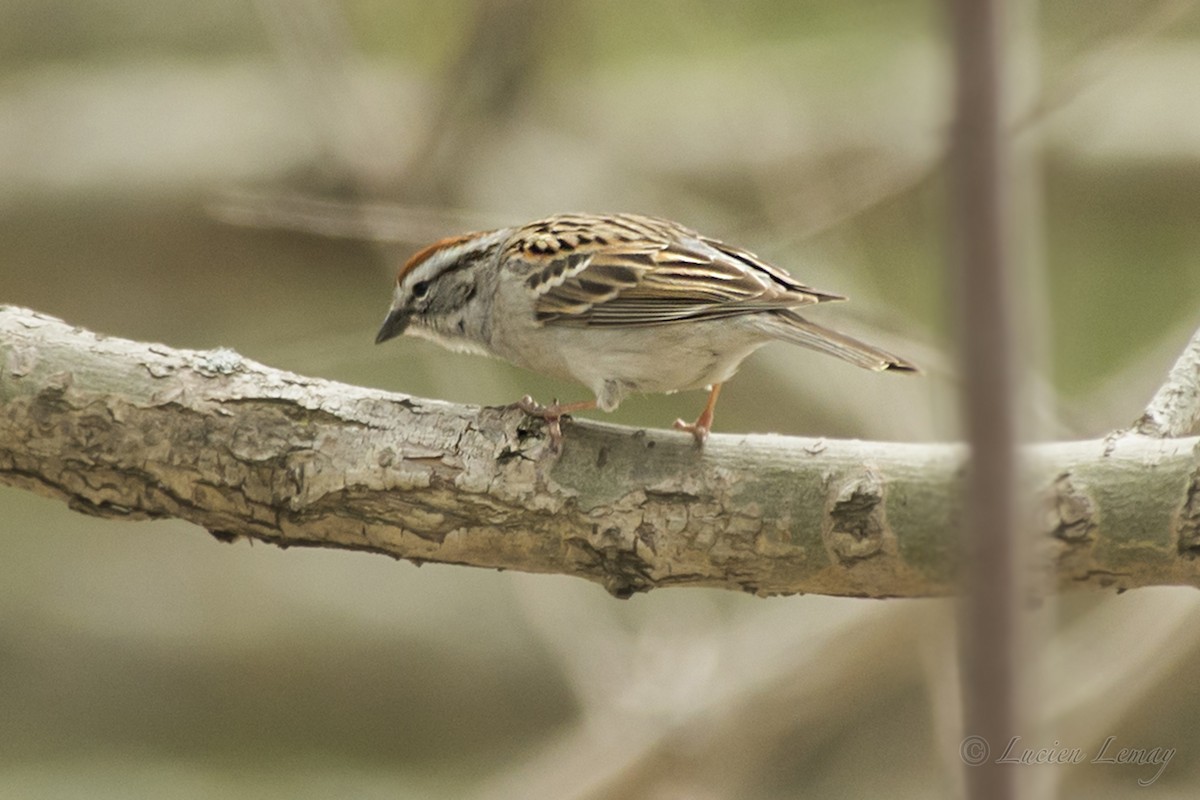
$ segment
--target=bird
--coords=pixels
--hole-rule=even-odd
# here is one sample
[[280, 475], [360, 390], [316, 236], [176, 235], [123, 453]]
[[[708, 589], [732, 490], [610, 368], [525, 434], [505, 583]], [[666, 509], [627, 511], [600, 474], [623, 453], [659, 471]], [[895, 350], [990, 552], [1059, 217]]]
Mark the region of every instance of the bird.
[[526, 394], [517, 405], [528, 414], [546, 420], [553, 448], [562, 445], [561, 418], [587, 409], [615, 410], [626, 396], [637, 393], [666, 393], [703, 388], [710, 394], [695, 422], [676, 420], [674, 427], [703, 445], [710, 434], [719, 391], [749, 355], [768, 342], [783, 341], [828, 354], [867, 370], [918, 373], [913, 362], [806, 319], [799, 310], [847, 298], [806, 285], [754, 254], [666, 219], [630, 213], [565, 213], [517, 226], [445, 237], [419, 250], [399, 268], [388, 311], [375, 339], [377, 344], [405, 334], [427, 339], [453, 351], [496, 357], [546, 376], [576, 381], [591, 390], [595, 400], [541, 405]]

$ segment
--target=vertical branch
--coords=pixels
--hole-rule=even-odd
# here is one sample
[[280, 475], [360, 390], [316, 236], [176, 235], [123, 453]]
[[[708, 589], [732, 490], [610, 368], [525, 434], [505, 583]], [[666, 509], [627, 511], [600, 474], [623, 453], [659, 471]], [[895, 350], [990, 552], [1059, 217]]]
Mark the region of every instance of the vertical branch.
[[[964, 540], [966, 558], [964, 601], [960, 621], [965, 733], [981, 737], [994, 748], [1001, 747], [1016, 732], [1016, 674], [1018, 557], [1015, 531], [1015, 424], [1009, 288], [1007, 278], [1006, 157], [1002, 118], [1003, 87], [1002, 0], [950, 0], [956, 76], [956, 117], [952, 146], [952, 227], [956, 238], [953, 268], [965, 389], [965, 421], [971, 454], [967, 488]], [[969, 798], [1016, 798], [1016, 771], [991, 759], [970, 769], [966, 776]]]

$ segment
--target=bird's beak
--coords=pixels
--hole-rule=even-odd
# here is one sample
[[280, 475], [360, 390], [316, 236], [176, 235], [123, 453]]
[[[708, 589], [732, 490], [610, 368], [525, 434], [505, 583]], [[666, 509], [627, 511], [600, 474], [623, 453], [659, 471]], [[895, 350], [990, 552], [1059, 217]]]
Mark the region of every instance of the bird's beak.
[[408, 325], [410, 319], [410, 315], [406, 310], [399, 308], [393, 308], [387, 315], [375, 339], [375, 343], [378, 344], [396, 337], [402, 334]]

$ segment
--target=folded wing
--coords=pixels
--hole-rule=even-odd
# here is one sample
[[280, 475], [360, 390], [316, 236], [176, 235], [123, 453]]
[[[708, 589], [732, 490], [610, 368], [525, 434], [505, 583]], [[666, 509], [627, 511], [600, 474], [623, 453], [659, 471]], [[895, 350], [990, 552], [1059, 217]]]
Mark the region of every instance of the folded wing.
[[565, 215], [533, 224], [518, 232], [509, 244], [510, 255], [522, 261], [527, 289], [534, 294], [536, 318], [545, 325], [643, 327], [797, 307], [845, 298], [808, 287], [753, 255], [669, 222], [635, 215], [616, 215], [602, 219]]

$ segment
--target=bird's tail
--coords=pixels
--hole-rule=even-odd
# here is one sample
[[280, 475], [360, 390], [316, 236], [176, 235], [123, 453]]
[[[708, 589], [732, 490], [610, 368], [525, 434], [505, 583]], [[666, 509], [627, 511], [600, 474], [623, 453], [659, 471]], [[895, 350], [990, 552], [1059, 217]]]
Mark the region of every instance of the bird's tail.
[[776, 338], [835, 356], [859, 367], [875, 371], [919, 372], [918, 366], [885, 350], [867, 344], [852, 337], [811, 322], [790, 310], [776, 311], [774, 315], [782, 324], [771, 325], [770, 332]]

